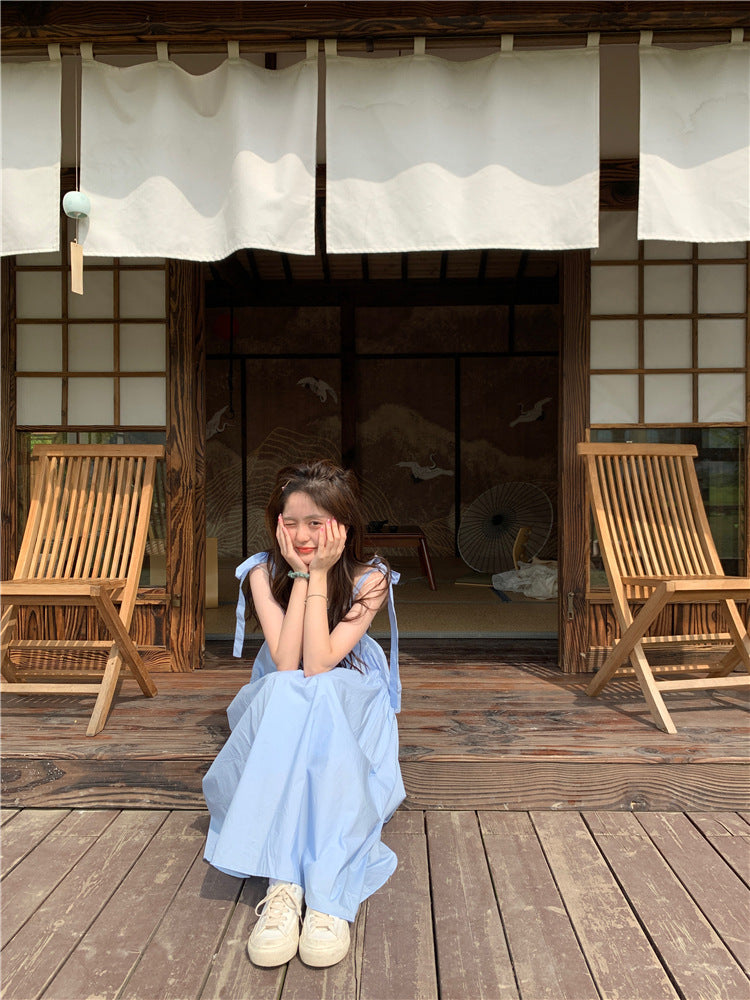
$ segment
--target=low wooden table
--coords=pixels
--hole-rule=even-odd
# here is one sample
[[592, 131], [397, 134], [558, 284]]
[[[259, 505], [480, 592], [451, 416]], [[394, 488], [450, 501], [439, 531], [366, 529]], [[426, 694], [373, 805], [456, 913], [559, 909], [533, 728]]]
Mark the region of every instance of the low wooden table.
[[414, 547], [418, 549], [421, 566], [426, 577], [431, 590], [436, 590], [437, 588], [432, 568], [426, 537], [423, 531], [417, 525], [408, 525], [404, 526], [386, 526], [380, 531], [365, 534], [365, 547], [369, 549], [376, 549]]

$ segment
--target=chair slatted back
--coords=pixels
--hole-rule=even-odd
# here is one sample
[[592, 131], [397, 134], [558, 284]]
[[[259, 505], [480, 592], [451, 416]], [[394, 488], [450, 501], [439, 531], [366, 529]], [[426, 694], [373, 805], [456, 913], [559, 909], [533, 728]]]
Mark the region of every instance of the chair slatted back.
[[[585, 456], [595, 524], [609, 581], [630, 577], [650, 578], [694, 577], [724, 575], [708, 524], [694, 466], [697, 449], [691, 445], [619, 444], [587, 444], [579, 444], [579, 453]], [[650, 587], [625, 587], [629, 597], [647, 596]]]
[[122, 604], [132, 604], [137, 588], [148, 532], [156, 463], [164, 452], [162, 446], [90, 445], [53, 445], [36, 447], [34, 454], [39, 466], [14, 579], [52, 580], [127, 579]]

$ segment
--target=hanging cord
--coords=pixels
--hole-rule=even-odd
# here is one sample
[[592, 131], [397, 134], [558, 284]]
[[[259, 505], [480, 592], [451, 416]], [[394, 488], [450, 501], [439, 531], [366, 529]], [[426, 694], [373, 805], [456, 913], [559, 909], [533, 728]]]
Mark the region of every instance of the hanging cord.
[[[75, 67], [75, 90], [74, 99], [75, 131], [75, 190], [80, 192], [80, 143], [81, 139], [80, 112], [79, 103], [80, 105], [82, 84], [81, 61], [76, 58]], [[79, 230], [80, 218], [76, 216], [75, 223], [75, 242], [79, 243]]]

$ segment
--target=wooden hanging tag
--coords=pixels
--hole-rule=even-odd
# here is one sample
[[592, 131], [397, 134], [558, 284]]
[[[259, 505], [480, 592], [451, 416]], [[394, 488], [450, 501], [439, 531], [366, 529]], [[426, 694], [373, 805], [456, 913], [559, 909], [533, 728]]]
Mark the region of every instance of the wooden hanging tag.
[[83, 247], [75, 241], [70, 242], [71, 287], [71, 292], [82, 295], [83, 293]]

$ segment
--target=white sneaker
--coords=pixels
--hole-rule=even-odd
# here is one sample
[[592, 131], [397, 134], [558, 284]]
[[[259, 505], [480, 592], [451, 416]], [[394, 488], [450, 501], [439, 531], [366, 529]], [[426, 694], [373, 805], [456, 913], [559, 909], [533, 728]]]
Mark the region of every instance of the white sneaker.
[[346, 957], [350, 944], [350, 931], [348, 922], [341, 918], [308, 908], [306, 914], [299, 942], [299, 957], [305, 964], [315, 967], [325, 967], [334, 965]]
[[264, 967], [271, 967], [284, 964], [292, 959], [297, 950], [299, 939], [299, 925], [303, 895], [302, 887], [293, 883], [278, 882], [270, 887], [267, 895], [256, 905], [256, 913], [263, 907], [248, 940], [247, 949], [250, 960], [256, 965]]

